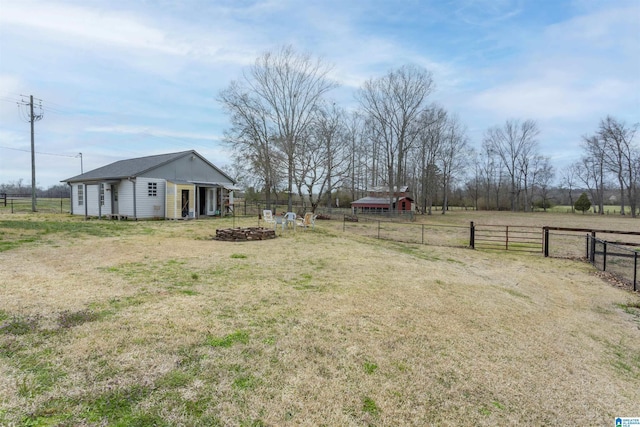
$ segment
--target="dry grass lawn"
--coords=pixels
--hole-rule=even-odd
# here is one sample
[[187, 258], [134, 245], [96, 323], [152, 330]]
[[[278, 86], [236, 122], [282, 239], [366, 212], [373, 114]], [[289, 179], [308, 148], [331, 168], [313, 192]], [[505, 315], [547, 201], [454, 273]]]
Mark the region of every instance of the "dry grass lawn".
[[[546, 259], [536, 255], [396, 243], [342, 232], [342, 222], [319, 222], [315, 230], [278, 232], [277, 240], [235, 243], [210, 240], [216, 228], [231, 227], [231, 219], [182, 222], [134, 222], [84, 221], [60, 215], [0, 215], [0, 425], [100, 426], [105, 425], [247, 426], [472, 425], [608, 425], [617, 416], [640, 415], [640, 296], [602, 282], [590, 265], [566, 259]], [[493, 217], [494, 221], [538, 222], [536, 215]], [[436, 220], [468, 225], [469, 214], [457, 213]], [[236, 220], [235, 225], [256, 225], [256, 219]]]

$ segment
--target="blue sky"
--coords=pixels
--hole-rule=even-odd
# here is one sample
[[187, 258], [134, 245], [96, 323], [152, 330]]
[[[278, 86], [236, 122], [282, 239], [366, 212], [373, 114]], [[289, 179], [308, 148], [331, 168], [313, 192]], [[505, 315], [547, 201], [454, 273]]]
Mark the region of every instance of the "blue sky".
[[215, 97], [262, 53], [290, 43], [296, 50], [320, 57], [333, 66], [331, 77], [341, 85], [329, 97], [349, 109], [357, 107], [352, 95], [364, 81], [404, 64], [416, 64], [432, 71], [436, 87], [431, 99], [457, 115], [467, 127], [472, 145], [479, 147], [486, 129], [511, 119], [536, 120], [540, 128], [540, 149], [559, 170], [580, 156], [580, 136], [596, 131], [599, 120], [609, 114], [630, 124], [640, 120], [640, 0], [536, 0], [403, 0], [262, 0], [136, 0], [0, 0], [0, 184], [20, 180], [29, 185], [31, 181], [29, 124], [22, 119], [16, 102], [31, 94], [43, 100], [44, 118], [36, 124], [36, 184], [45, 188], [80, 173], [80, 159], [75, 156], [82, 151], [85, 171], [125, 158], [194, 149], [219, 166], [230, 163], [229, 150], [220, 140], [229, 123]]

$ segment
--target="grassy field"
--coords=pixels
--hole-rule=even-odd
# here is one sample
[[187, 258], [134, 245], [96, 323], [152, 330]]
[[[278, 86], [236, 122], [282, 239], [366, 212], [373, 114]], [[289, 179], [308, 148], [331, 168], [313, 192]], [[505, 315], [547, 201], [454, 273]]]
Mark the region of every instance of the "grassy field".
[[[566, 259], [546, 259], [537, 255], [400, 243], [370, 238], [342, 231], [342, 221], [319, 221], [314, 230], [278, 232], [276, 240], [236, 243], [210, 240], [216, 228], [257, 225], [257, 218], [167, 222], [84, 221], [64, 215], [0, 214], [0, 425], [57, 426], [194, 426], [499, 425], [609, 425], [616, 416], [638, 416], [640, 398], [640, 297], [602, 281], [590, 265]], [[590, 224], [593, 228], [638, 229], [638, 220], [567, 215], [458, 212], [418, 220], [460, 226], [470, 221], [530, 225]]]

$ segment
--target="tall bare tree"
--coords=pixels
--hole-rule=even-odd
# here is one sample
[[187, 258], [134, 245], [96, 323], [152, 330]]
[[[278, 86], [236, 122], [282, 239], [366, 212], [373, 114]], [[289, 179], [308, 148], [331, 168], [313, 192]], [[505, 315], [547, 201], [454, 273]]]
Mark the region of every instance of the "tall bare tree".
[[492, 190], [495, 191], [495, 209], [500, 209], [500, 195], [502, 183], [502, 164], [500, 160], [494, 152], [486, 140], [482, 144], [482, 150], [479, 156], [482, 181], [482, 185], [485, 195], [485, 209], [491, 209], [491, 202], [493, 198], [493, 194]]
[[480, 192], [482, 181], [482, 163], [479, 153], [475, 148], [471, 147], [469, 151], [469, 161], [473, 167], [471, 177], [466, 181], [465, 186], [466, 192], [472, 201], [474, 210], [479, 210], [479, 204]]
[[348, 178], [345, 183], [350, 193], [351, 200], [355, 200], [363, 196], [363, 191], [367, 189], [368, 177], [367, 155], [371, 153], [368, 147], [369, 141], [367, 137], [363, 117], [357, 112], [351, 112], [345, 121], [345, 137], [348, 148], [348, 155], [349, 157], [346, 174]]
[[463, 171], [467, 163], [468, 150], [468, 142], [465, 129], [460, 122], [456, 116], [448, 118], [443, 143], [439, 151], [438, 159], [442, 176], [443, 201], [442, 210], [443, 216], [448, 208], [448, 200], [451, 188], [451, 183], [459, 172]]
[[419, 201], [422, 213], [432, 214], [432, 208], [436, 190], [438, 174], [436, 160], [437, 160], [445, 137], [448, 116], [444, 108], [433, 106], [424, 110], [421, 114], [417, 123], [418, 129], [418, 134], [414, 149], [418, 172], [420, 177], [418, 181], [420, 186], [414, 190], [420, 195], [417, 199]]
[[636, 207], [637, 203], [636, 196], [638, 184], [634, 172], [635, 167], [634, 162], [637, 148], [632, 144], [639, 124], [628, 126], [623, 122], [617, 120], [611, 116], [607, 116], [606, 118], [600, 121], [599, 129], [597, 133], [597, 137], [603, 146], [604, 162], [608, 170], [615, 175], [619, 186], [620, 194], [621, 215], [625, 215], [625, 195], [629, 204], [632, 216], [636, 217]]
[[[285, 46], [274, 52], [266, 52], [257, 59], [254, 65], [249, 68], [238, 82], [232, 82], [230, 88], [237, 87], [229, 92], [230, 96], [235, 92], [249, 99], [248, 103], [255, 105], [261, 122], [263, 122], [268, 138], [281, 154], [285, 162], [286, 177], [288, 196], [288, 209], [292, 211], [292, 203], [296, 148], [306, 134], [313, 118], [314, 111], [326, 93], [338, 85], [328, 78], [330, 68], [319, 59], [313, 59], [308, 55], [295, 52], [291, 46]], [[228, 102], [228, 97], [221, 96], [223, 104], [233, 113], [238, 103]]]
[[555, 175], [555, 171], [549, 157], [545, 156], [538, 156], [535, 163], [536, 163], [535, 173], [533, 179], [534, 187], [541, 199], [543, 210], [546, 211], [550, 201], [550, 187]]
[[253, 173], [264, 186], [266, 201], [266, 208], [271, 210], [271, 191], [276, 188], [282, 178], [282, 173], [284, 164], [282, 154], [274, 145], [272, 124], [268, 121], [268, 115], [263, 106], [246, 88], [236, 82], [232, 82], [227, 89], [220, 92], [218, 99], [230, 116], [231, 128], [225, 131], [225, 140], [233, 146], [235, 160], [249, 165]]
[[296, 162], [300, 164], [299, 182], [297, 184], [302, 198], [303, 196], [302, 189], [306, 189], [314, 213], [322, 199], [326, 199], [329, 210], [331, 209], [331, 193], [341, 185], [347, 169], [348, 161], [346, 131], [344, 122], [345, 112], [334, 104], [323, 106], [317, 109], [316, 116], [313, 124], [310, 128], [310, 135], [306, 139], [306, 143], [300, 145]]
[[571, 208], [572, 213], [576, 212], [575, 211], [573, 196], [573, 192], [576, 187], [580, 165], [579, 163], [573, 163], [565, 168], [562, 173], [560, 184], [560, 188], [567, 191]]
[[522, 122], [513, 119], [506, 121], [502, 127], [497, 126], [489, 129], [486, 133], [484, 140], [488, 148], [500, 158], [508, 174], [510, 182], [510, 201], [512, 213], [516, 211], [518, 207], [518, 202], [522, 186], [522, 181], [524, 174], [524, 168], [528, 163], [531, 156], [536, 154], [537, 138], [539, 131], [538, 127], [535, 121], [529, 120]]
[[602, 140], [596, 136], [583, 136], [583, 147], [585, 154], [582, 158], [579, 173], [580, 179], [587, 187], [592, 197], [593, 204], [598, 207], [598, 213], [604, 215], [604, 190], [606, 167], [606, 148]]
[[416, 136], [416, 123], [420, 114], [425, 107], [428, 96], [433, 89], [433, 82], [431, 73], [424, 69], [409, 65], [405, 65], [379, 78], [366, 81], [356, 95], [362, 109], [370, 121], [373, 139], [382, 145], [385, 164], [386, 180], [389, 187], [390, 205], [399, 200], [399, 193], [395, 191], [402, 185], [402, 181], [405, 174], [406, 155]]

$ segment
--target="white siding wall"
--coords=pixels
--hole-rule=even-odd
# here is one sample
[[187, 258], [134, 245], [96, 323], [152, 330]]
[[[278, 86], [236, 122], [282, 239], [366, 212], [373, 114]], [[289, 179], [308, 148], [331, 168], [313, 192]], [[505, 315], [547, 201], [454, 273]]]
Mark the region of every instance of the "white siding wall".
[[112, 213], [111, 189], [111, 184], [103, 184], [104, 196], [104, 203], [102, 207], [101, 206], [101, 211], [102, 215], [107, 215]]
[[[165, 218], [165, 202], [166, 180], [160, 179], [139, 177], [135, 181], [123, 180], [118, 184], [118, 214], [140, 218]], [[112, 213], [111, 184], [104, 184], [104, 204], [99, 208], [100, 192], [100, 184], [94, 184], [84, 185], [83, 205], [78, 205], [78, 184], [72, 184], [72, 191], [73, 202], [72, 207], [72, 214], [81, 215], [96, 216], [100, 215], [104, 216]], [[156, 183], [156, 196], [149, 196], [149, 182]], [[135, 195], [137, 199], [134, 211], [134, 184], [135, 186]]]
[[[83, 205], [78, 205], [78, 184], [74, 184], [71, 186], [72, 190], [72, 194], [71, 199], [72, 197], [71, 213], [75, 215], [84, 215], [84, 188], [83, 191]], [[82, 186], [82, 184], [79, 185]]]
[[99, 185], [95, 184], [85, 185], [85, 202], [87, 210], [86, 211], [89, 216], [98, 216], [99, 214], [98, 206], [99, 194]]
[[[136, 180], [136, 196], [137, 200], [136, 207], [136, 214], [137, 218], [164, 218], [165, 212], [165, 197], [166, 181], [162, 179], [147, 178], [139, 177]], [[149, 194], [149, 183], [156, 183], [156, 196], [150, 196]]]
[[118, 206], [119, 214], [133, 217], [134, 215], [133, 191], [134, 187], [134, 183], [128, 180], [123, 180], [119, 182], [118, 191]]
[[[100, 206], [98, 205], [100, 198], [100, 184], [90, 184], [86, 185], [82, 184], [72, 184], [72, 197], [73, 201], [71, 213], [75, 215], [84, 215], [93, 216], [106, 215], [111, 213], [111, 192], [106, 190], [111, 187], [105, 183], [104, 200], [104, 205]], [[79, 185], [83, 187], [83, 204], [79, 206], [78, 189]]]

